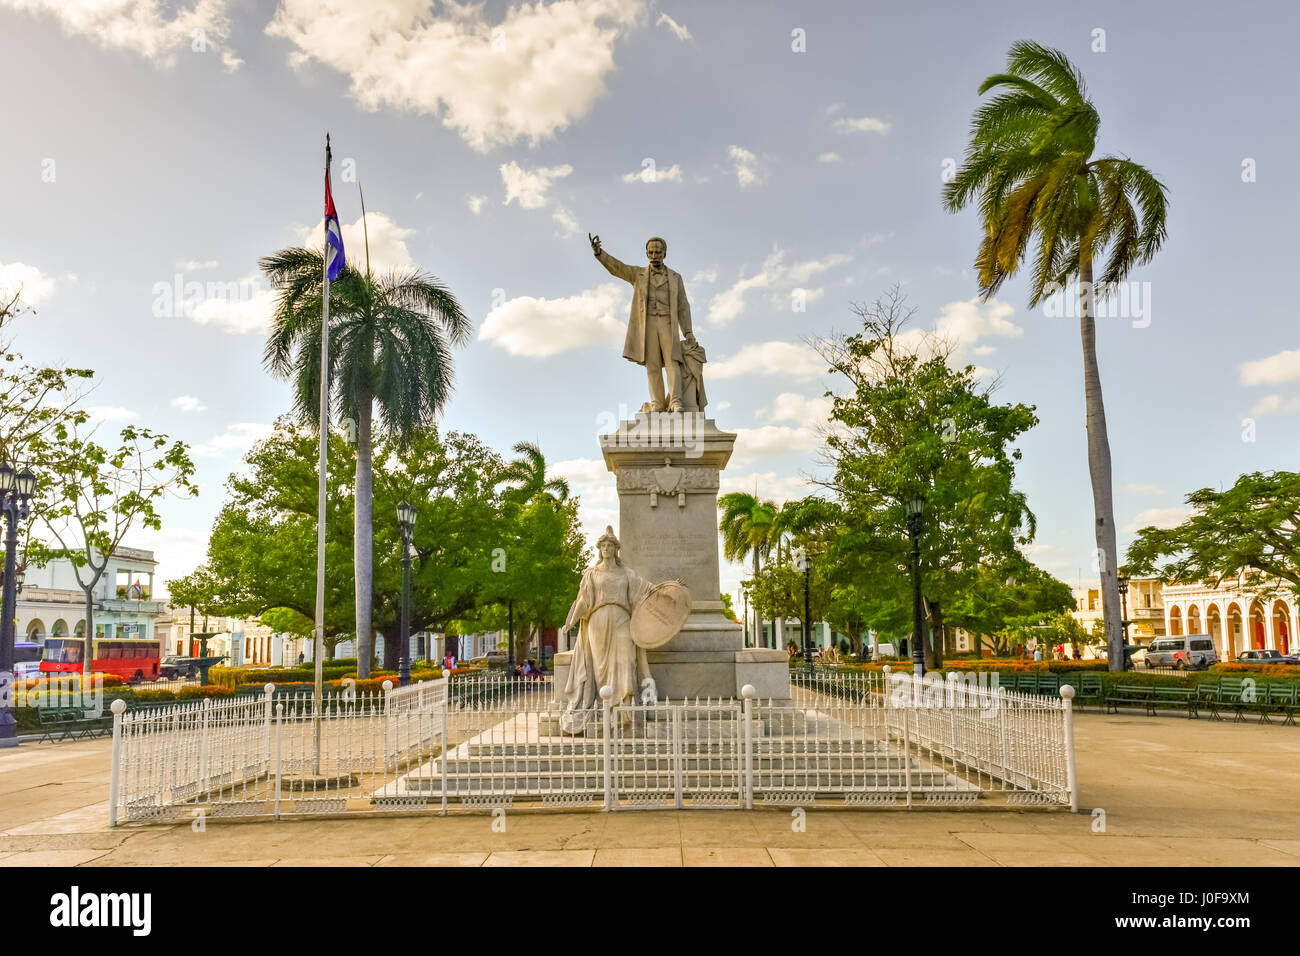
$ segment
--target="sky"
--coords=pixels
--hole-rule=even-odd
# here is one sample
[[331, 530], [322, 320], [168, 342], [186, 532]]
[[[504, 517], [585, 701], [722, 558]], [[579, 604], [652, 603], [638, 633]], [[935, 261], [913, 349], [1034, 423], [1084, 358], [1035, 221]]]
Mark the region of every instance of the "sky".
[[[1018, 479], [1039, 522], [1031, 557], [1072, 585], [1093, 576], [1092, 503], [1087, 467], [1079, 332], [1073, 311], [1028, 307], [1027, 280], [1018, 277], [982, 303], [971, 268], [980, 233], [975, 213], [946, 214], [939, 201], [944, 178], [961, 158], [980, 80], [1002, 68], [1011, 43], [1028, 38], [1064, 51], [1083, 70], [1102, 120], [1099, 152], [1127, 155], [1154, 171], [1170, 190], [1169, 239], [1154, 261], [1133, 273], [1128, 307], [1098, 321], [1098, 351], [1109, 424], [1121, 553], [1139, 526], [1177, 522], [1189, 490], [1228, 485], [1243, 471], [1293, 468], [1300, 439], [1300, 346], [1294, 297], [1280, 280], [1295, 273], [1300, 127], [1292, 112], [1300, 76], [1293, 50], [1300, 12], [1289, 3], [928, 3], [591, 0], [463, 4], [408, 0], [0, 0], [0, 112], [7, 132], [0, 156], [0, 288], [20, 285], [36, 311], [13, 330], [27, 360], [95, 368], [97, 385], [87, 402], [107, 430], [138, 422], [193, 444], [201, 495], [163, 505], [164, 530], [136, 533], [126, 544], [156, 549], [160, 581], [185, 574], [202, 560], [227, 477], [290, 404], [289, 387], [266, 374], [260, 358], [273, 295], [256, 271], [260, 255], [320, 238], [324, 134], [333, 136], [335, 196], [350, 260], [363, 258], [358, 182], [365, 190], [372, 267], [418, 266], [446, 283], [474, 321], [473, 342], [456, 353], [456, 388], [442, 426], [476, 433], [504, 454], [519, 440], [538, 441], [556, 473], [571, 480], [589, 533], [617, 523], [617, 497], [597, 447], [598, 425], [646, 400], [644, 371], [620, 357], [631, 291], [592, 259], [586, 233], [597, 233], [614, 256], [638, 264], [648, 235], [666, 237], [669, 266], [683, 274], [706, 364], [710, 417], [739, 437], [722, 485], [781, 501], [811, 493], [829, 380], [807, 341], [855, 326], [851, 306], [901, 286], [921, 328], [941, 330], [997, 387], [998, 400], [1034, 404], [1042, 423], [1023, 437]], [[735, 594], [743, 570], [723, 563], [723, 589]]]

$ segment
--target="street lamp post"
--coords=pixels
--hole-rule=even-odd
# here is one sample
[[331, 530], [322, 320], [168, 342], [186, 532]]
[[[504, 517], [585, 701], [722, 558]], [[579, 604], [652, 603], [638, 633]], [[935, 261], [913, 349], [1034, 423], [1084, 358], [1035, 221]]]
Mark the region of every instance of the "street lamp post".
[[411, 564], [410, 553], [416, 516], [416, 509], [404, 500], [397, 505], [397, 514], [401, 533], [403, 553], [403, 571], [401, 600], [400, 639], [401, 657], [399, 663], [399, 686], [406, 686], [410, 685], [410, 582]]
[[924, 616], [921, 587], [920, 548], [920, 536], [925, 500], [922, 496], [917, 495], [908, 499], [905, 504], [908, 529], [912, 547], [911, 560], [911, 571], [913, 595], [913, 636], [912, 647], [915, 675], [920, 678], [925, 672]]
[[811, 563], [807, 554], [801, 546], [795, 550], [794, 555], [795, 569], [803, 573], [804, 581], [804, 609], [802, 622], [803, 638], [803, 645], [806, 670], [811, 673], [813, 669], [813, 660], [811, 643], [809, 613], [809, 582]]
[[2, 598], [0, 606], [0, 672], [8, 682], [0, 704], [0, 746], [13, 746], [17, 745], [16, 724], [12, 711], [14, 685], [13, 681], [16, 604], [19, 581], [19, 571], [17, 565], [17, 524], [29, 516], [28, 503], [35, 489], [36, 477], [30, 469], [24, 468], [20, 473], [7, 463], [0, 463], [0, 503], [6, 522], [5, 559]]
[[[1122, 603], [1122, 617], [1121, 622], [1124, 648], [1128, 647], [1128, 628], [1130, 623], [1127, 617], [1127, 596], [1129, 585], [1129, 579], [1121, 574], [1116, 580]], [[1127, 669], [1129, 661], [1126, 650], [1122, 650], [1124, 656], [1124, 669]]]

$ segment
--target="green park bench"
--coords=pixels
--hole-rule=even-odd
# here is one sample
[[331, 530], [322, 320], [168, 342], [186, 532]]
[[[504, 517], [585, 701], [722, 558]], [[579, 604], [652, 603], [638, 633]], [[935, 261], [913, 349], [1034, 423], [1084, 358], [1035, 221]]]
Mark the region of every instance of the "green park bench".
[[1105, 699], [1107, 713], [1118, 713], [1119, 706], [1140, 706], [1149, 707], [1148, 702], [1151, 688], [1139, 685], [1117, 685]]
[[52, 708], [42, 707], [36, 709], [41, 733], [37, 743], [47, 740], [53, 743], [57, 740], [90, 738], [109, 732], [109, 726], [103, 716], [87, 717], [83, 710], [75, 708]]
[[1149, 688], [1150, 693], [1147, 702], [1147, 708], [1148, 714], [1155, 716], [1157, 706], [1176, 706], [1184, 708], [1189, 719], [1199, 716], [1198, 703], [1198, 697], [1195, 688], [1187, 687], [1164, 687], [1157, 686]]
[[1076, 690], [1076, 702], [1080, 704], [1085, 702], [1094, 703], [1101, 707], [1105, 692], [1104, 684], [1101, 674], [1095, 673], [1083, 673], [1071, 676], [1064, 681], [1073, 685]]
[[[1236, 721], [1244, 721], [1244, 711], [1253, 705], [1252, 701], [1243, 699], [1243, 693], [1246, 687], [1244, 678], [1224, 677], [1214, 681], [1203, 681], [1198, 687], [1198, 695], [1210, 706], [1210, 715], [1212, 719], [1222, 719], [1221, 711], [1230, 708], [1234, 711]], [[1259, 693], [1259, 682], [1255, 682], [1255, 694]]]
[[1257, 687], [1257, 705], [1260, 711], [1260, 723], [1271, 723], [1270, 713], [1277, 713], [1285, 718], [1284, 725], [1295, 725], [1295, 714], [1300, 708], [1300, 683], [1290, 680], [1279, 680]]
[[1036, 678], [1035, 686], [1033, 693], [1045, 696], [1059, 697], [1060, 681], [1060, 676], [1056, 674], [1044, 673], [1034, 675]]

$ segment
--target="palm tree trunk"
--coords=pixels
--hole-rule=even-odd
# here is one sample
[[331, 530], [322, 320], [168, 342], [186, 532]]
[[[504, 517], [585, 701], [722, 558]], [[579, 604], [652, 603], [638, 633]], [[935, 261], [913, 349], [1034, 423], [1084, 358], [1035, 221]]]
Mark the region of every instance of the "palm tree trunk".
[[1113, 507], [1111, 458], [1096, 349], [1095, 300], [1091, 259], [1085, 251], [1080, 258], [1080, 310], [1084, 368], [1085, 402], [1089, 465], [1094, 501], [1096, 551], [1110, 671], [1124, 670], [1124, 658], [1120, 603], [1117, 578], [1117, 549]]
[[[758, 607], [755, 603], [754, 608], [755, 632], [755, 647], [766, 647], [765, 636], [763, 633], [761, 614]], [[754, 576], [756, 583], [758, 578], [760, 561], [758, 549], [755, 547], [752, 553], [752, 563]]]
[[372, 610], [373, 537], [372, 524], [373, 499], [372, 494], [372, 401], [367, 393], [361, 396], [358, 412], [354, 500], [354, 545], [355, 619], [358, 654], [358, 679], [369, 679], [373, 645]]

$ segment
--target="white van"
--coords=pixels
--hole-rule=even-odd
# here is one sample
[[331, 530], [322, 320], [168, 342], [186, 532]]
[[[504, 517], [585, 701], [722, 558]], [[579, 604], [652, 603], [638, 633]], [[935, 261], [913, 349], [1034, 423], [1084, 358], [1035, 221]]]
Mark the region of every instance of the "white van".
[[1218, 662], [1217, 654], [1212, 637], [1206, 634], [1197, 634], [1156, 638], [1148, 648], [1146, 654], [1146, 667], [1174, 667], [1180, 669], [1190, 668], [1195, 669], [1207, 667]]

